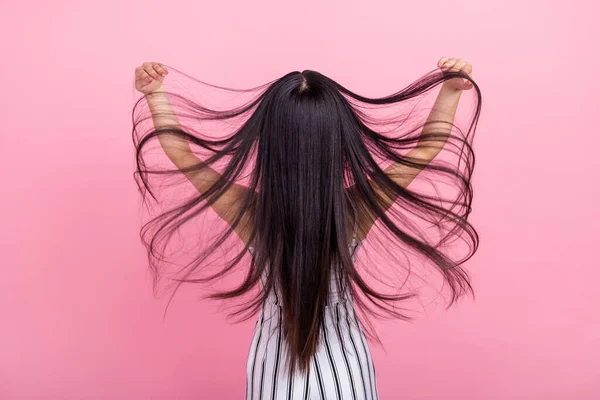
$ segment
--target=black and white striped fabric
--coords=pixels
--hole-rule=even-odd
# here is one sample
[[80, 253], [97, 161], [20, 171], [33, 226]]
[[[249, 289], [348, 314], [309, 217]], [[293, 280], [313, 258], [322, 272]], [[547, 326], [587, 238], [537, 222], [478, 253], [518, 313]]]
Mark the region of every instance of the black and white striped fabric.
[[[375, 371], [369, 347], [361, 324], [356, 315], [351, 298], [346, 294], [339, 293], [336, 280], [332, 279], [330, 297], [325, 313], [325, 324], [322, 330], [320, 343], [308, 373], [291, 375], [287, 368], [288, 355], [282, 334], [282, 310], [278, 302], [279, 297], [275, 291], [263, 307], [256, 324], [247, 363], [246, 400], [306, 400], [310, 399], [337, 400], [378, 400]], [[362, 242], [356, 242], [356, 223], [350, 249], [353, 261]]]

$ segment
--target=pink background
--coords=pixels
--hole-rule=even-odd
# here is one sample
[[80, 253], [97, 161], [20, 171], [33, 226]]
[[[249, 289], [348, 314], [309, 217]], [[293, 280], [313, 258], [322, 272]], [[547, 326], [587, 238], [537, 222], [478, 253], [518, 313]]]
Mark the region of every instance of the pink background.
[[373, 346], [381, 399], [600, 399], [600, 306], [598, 244], [600, 237], [599, 110], [598, 2], [591, 0], [560, 1], [474, 0], [416, 2], [380, 1], [227, 2], [103, 1], [1, 2], [2, 73], [0, 166], [3, 184], [0, 289], [0, 399], [243, 399], [245, 365], [253, 322], [230, 326], [213, 304], [197, 302], [193, 290], [181, 291], [163, 324], [162, 313], [166, 299], [151, 296], [144, 250], [139, 240], [138, 195], [134, 186], [130, 113], [135, 95], [132, 88], [133, 68], [145, 61], [162, 61], [208, 82], [237, 87], [255, 86], [296, 69], [317, 69], [364, 94], [381, 95], [400, 88], [433, 67], [440, 56], [459, 56], [470, 60], [484, 96], [483, 114], [476, 142], [475, 198], [473, 220], [481, 232], [482, 246], [470, 265], [478, 298], [448, 312], [436, 310], [412, 324], [391, 322], [380, 325], [386, 350]]

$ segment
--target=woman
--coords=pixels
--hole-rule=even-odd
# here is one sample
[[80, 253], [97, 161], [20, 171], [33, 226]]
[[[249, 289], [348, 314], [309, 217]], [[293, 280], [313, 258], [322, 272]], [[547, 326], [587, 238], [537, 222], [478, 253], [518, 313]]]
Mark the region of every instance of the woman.
[[[461, 295], [472, 290], [462, 264], [474, 254], [478, 244], [477, 233], [466, 220], [471, 210], [472, 190], [470, 182], [474, 163], [471, 142], [480, 111], [481, 95], [471, 77], [472, 65], [461, 59], [443, 57], [437, 64], [438, 68], [401, 91], [387, 97], [369, 98], [356, 94], [316, 71], [292, 72], [268, 84], [246, 91], [221, 90], [238, 93], [259, 92], [243, 105], [226, 110], [215, 110], [186, 96], [165, 90], [166, 76], [175, 69], [150, 61], [135, 69], [136, 89], [145, 95], [134, 109], [134, 136], [137, 153], [137, 177], [140, 190], [155, 197], [150, 177], [182, 173], [197, 190], [192, 198], [145, 224], [142, 234], [149, 251], [151, 266], [159, 276], [158, 262], [166, 258], [160, 251], [178, 228], [209, 207], [227, 224], [227, 231], [182, 270], [175, 282], [207, 282], [230, 273], [248, 251], [252, 261], [241, 284], [208, 297], [222, 299], [236, 298], [261, 288], [238, 312], [259, 312], [247, 364], [246, 399], [378, 399], [376, 376], [363, 325], [356, 310], [375, 316], [374, 308], [401, 318], [408, 318], [393, 305], [406, 300], [413, 294], [381, 293], [355, 265], [358, 250], [377, 221], [411, 254], [416, 254], [439, 270], [452, 293], [451, 304]], [[222, 269], [205, 277], [196, 276], [209, 254], [234, 231], [244, 243], [244, 250]], [[439, 87], [439, 92], [423, 121], [413, 125], [415, 106], [408, 114], [387, 116], [369, 114], [374, 109], [406, 104]], [[476, 87], [476, 108], [466, 131], [457, 130], [454, 121], [462, 91]], [[407, 188], [414, 179], [428, 174], [451, 183], [456, 192], [449, 194], [433, 194]], [[176, 169], [170, 170], [150, 169], [143, 151], [155, 137]], [[208, 138], [204, 126], [214, 122], [227, 122], [232, 132], [221, 139]], [[457, 237], [469, 245], [463, 257], [451, 256], [450, 245]], [[438, 229], [438, 237], [426, 237], [410, 215]], [[239, 183], [247, 166], [252, 164], [249, 183]], [[456, 158], [433, 162], [443, 150]], [[208, 153], [202, 158], [190, 149], [191, 144]], [[374, 155], [392, 163], [382, 170]], [[225, 159], [226, 164], [220, 172], [210, 166]], [[153, 125], [145, 130], [141, 127], [147, 114]], [[392, 218], [394, 212], [403, 220], [397, 224]]]

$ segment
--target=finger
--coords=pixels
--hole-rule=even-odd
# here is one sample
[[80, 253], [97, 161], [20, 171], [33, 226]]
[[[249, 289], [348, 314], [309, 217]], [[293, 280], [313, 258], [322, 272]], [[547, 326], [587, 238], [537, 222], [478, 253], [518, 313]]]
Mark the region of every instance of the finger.
[[447, 57], [444, 57], [440, 58], [440, 59], [437, 64], [438, 67], [442, 67], [447, 60], [448, 62], [448, 58]]
[[463, 86], [465, 90], [467, 90], [473, 88], [474, 84], [469, 81], [465, 79], [463, 83]]
[[153, 67], [156, 72], [162, 76], [163, 76], [167, 75], [168, 71], [166, 69], [162, 64], [156, 63]]
[[463, 68], [462, 67], [462, 72], [463, 72], [468, 75], [471, 76], [472, 72], [472, 65], [468, 63], [467, 62]]
[[[464, 86], [468, 89], [470, 89], [474, 87], [474, 84], [468, 79], [464, 79]], [[470, 73], [467, 73], [468, 77], [472, 79]], [[465, 73], [466, 73], [465, 69], [463, 68], [462, 72]]]
[[145, 70], [141, 69], [140, 73], [138, 75], [136, 80], [144, 84], [148, 84], [152, 82], [152, 78]]
[[442, 69], [446, 71], [448, 71], [456, 64], [457, 60], [458, 59], [449, 59], [443, 64]]
[[466, 62], [465, 61], [461, 59], [457, 59], [456, 61], [450, 69], [449, 71], [452, 72], [456, 72], [461, 71], [461, 70], [466, 64]]
[[145, 67], [144, 70], [146, 73], [154, 79], [159, 80], [162, 78], [160, 74], [154, 70], [154, 69], [151, 64], [150, 66]]
[[147, 76], [145, 75], [149, 73], [145, 71], [150, 68], [151, 69], [155, 69], [161, 76], [163, 71], [166, 73], [164, 74], [168, 73], [168, 72], [166, 68], [163, 64], [157, 63], [152, 63], [146, 62], [141, 65], [142, 66], [136, 67], [135, 71], [136, 77], [143, 76]]

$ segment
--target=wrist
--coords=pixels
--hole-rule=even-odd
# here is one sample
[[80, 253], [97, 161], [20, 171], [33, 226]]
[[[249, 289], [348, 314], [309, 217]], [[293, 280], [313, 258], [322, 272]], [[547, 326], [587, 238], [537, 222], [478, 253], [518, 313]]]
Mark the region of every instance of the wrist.
[[442, 90], [443, 90], [449, 93], [461, 93], [462, 91], [462, 89], [456, 87], [456, 85], [450, 80], [446, 81], [442, 84]]
[[159, 87], [150, 91], [144, 94], [148, 97], [150, 96], [159, 94], [163, 94], [166, 92], [163, 85], [160, 85]]

